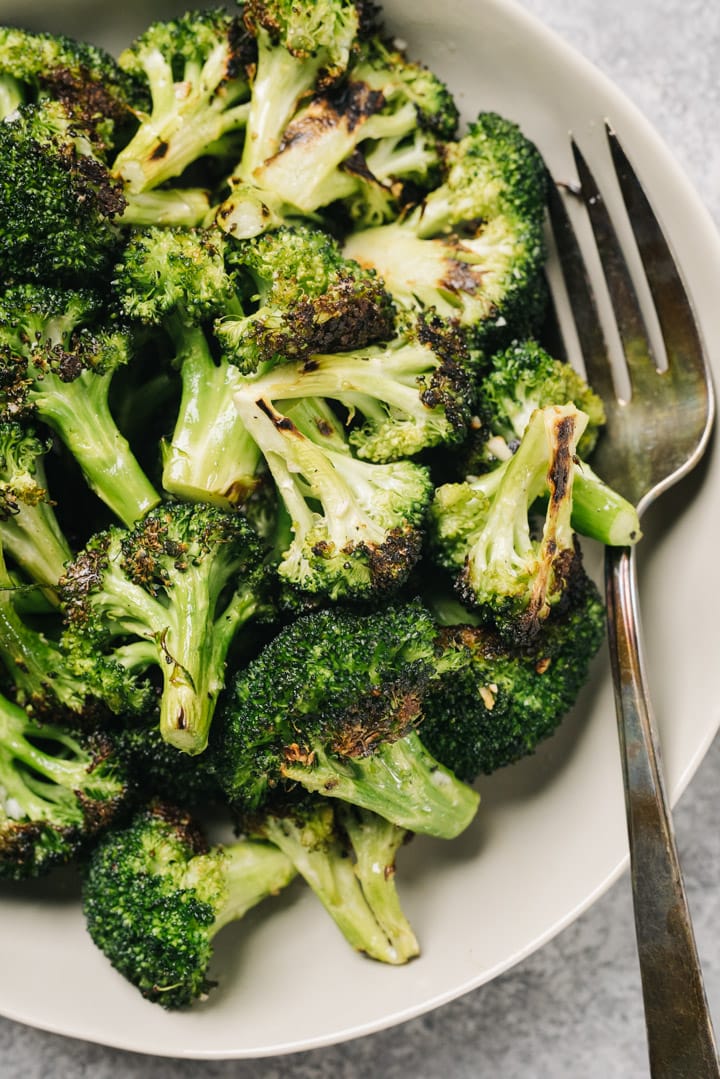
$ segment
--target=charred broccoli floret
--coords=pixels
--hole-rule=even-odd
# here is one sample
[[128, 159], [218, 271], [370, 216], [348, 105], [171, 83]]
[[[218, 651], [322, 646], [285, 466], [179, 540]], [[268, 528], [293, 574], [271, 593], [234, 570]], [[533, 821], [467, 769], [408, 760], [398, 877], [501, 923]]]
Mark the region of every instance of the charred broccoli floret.
[[450, 838], [470, 824], [479, 798], [428, 754], [416, 725], [422, 714], [422, 699], [428, 683], [458, 660], [449, 649], [439, 658], [435, 646], [436, 624], [420, 604], [409, 603], [366, 614], [333, 607], [302, 616], [284, 628], [231, 681], [211, 747], [220, 783], [232, 803], [244, 810], [259, 808], [278, 784], [297, 783], [306, 789], [362, 807], [410, 831]]
[[138, 813], [126, 828], [109, 832], [92, 851], [83, 885], [83, 907], [90, 937], [114, 967], [146, 997], [168, 1009], [184, 1008], [207, 994], [214, 984], [208, 972], [216, 935], [226, 924], [239, 919], [261, 900], [281, 891], [296, 874], [291, 861], [278, 849], [267, 843], [245, 840], [211, 847], [203, 833], [186, 812], [156, 803]]
[[100, 653], [118, 657], [118, 645], [139, 648], [138, 666], [158, 668], [162, 678], [159, 725], [164, 739], [183, 751], [194, 755], [204, 750], [218, 695], [223, 687], [227, 652], [239, 627], [265, 610], [259, 544], [253, 531], [240, 515], [202, 504], [164, 504], [151, 511], [129, 531], [116, 526], [96, 535], [68, 566], [59, 584], [67, 627], [64, 647], [72, 653], [76, 636]]
[[123, 522], [130, 524], [160, 500], [116, 424], [109, 407], [109, 389], [116, 370], [129, 362], [131, 340], [126, 331], [114, 325], [100, 296], [87, 289], [68, 290], [39, 285], [15, 285], [0, 293], [0, 400], [6, 416], [36, 415], [54, 430], [77, 461], [90, 487]]
[[40, 876], [56, 866], [74, 859], [99, 833], [116, 819], [127, 800], [128, 780], [108, 733], [82, 732], [29, 716], [18, 704], [0, 696], [0, 878], [19, 879]]
[[516, 125], [492, 113], [481, 114], [459, 141], [448, 144], [443, 182], [401, 218], [376, 228], [353, 231], [346, 240], [345, 253], [362, 264], [376, 268], [400, 307], [414, 311], [431, 309], [464, 329], [471, 345], [485, 351], [499, 347], [498, 338], [526, 335], [536, 325], [544, 309], [543, 269], [545, 254], [543, 228], [545, 173], [541, 156]]

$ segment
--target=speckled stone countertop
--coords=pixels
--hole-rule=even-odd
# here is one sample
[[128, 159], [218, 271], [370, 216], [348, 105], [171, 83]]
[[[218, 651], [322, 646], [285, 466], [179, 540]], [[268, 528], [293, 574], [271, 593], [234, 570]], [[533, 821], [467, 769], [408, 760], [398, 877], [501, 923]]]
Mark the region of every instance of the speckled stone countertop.
[[[626, 875], [586, 913], [545, 947], [491, 983], [450, 1004], [399, 1027], [338, 1046], [285, 1057], [255, 1061], [202, 1062], [149, 1058], [44, 1033], [0, 1018], [0, 1079], [65, 1079], [73, 1077], [140, 1079], [189, 1079], [199, 1074], [211, 1079], [338, 1079], [379, 1075], [389, 1079], [464, 1079], [487, 1077], [510, 1079], [640, 1079], [648, 1075], [638, 971], [636, 963], [629, 883]], [[524, 4], [613, 79], [644, 113], [673, 151], [714, 218], [720, 226], [720, 83], [717, 68], [720, 51], [720, 4], [712, 0], [523, 0]], [[709, 997], [720, 1024], [720, 743], [716, 741], [680, 802], [675, 815], [677, 834]]]

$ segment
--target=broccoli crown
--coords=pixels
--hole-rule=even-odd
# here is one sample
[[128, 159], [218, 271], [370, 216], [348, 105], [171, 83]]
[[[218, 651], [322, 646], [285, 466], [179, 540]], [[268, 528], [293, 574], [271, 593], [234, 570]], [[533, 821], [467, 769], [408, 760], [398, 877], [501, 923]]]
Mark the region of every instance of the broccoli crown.
[[321, 415], [315, 429], [304, 423], [302, 429], [293, 420], [289, 406], [281, 414], [269, 399], [259, 396], [252, 381], [237, 390], [234, 400], [245, 427], [260, 448], [292, 524], [292, 537], [276, 569], [281, 578], [299, 590], [332, 598], [377, 596], [395, 590], [405, 581], [421, 550], [423, 521], [433, 487], [427, 467], [405, 459], [382, 464], [358, 460]]
[[184, 751], [196, 754], [204, 749], [218, 694], [223, 686], [226, 655], [237, 629], [263, 607], [260, 545], [256, 535], [241, 516], [209, 505], [165, 503], [150, 512], [130, 530], [113, 527], [95, 536], [67, 567], [59, 585], [67, 627], [66, 646], [71, 653], [75, 636], [112, 655], [120, 643], [144, 642], [146, 663], [159, 667], [164, 680], [160, 708], [160, 729], [163, 737]]
[[239, 918], [261, 899], [282, 889], [295, 873], [285, 854], [265, 844], [244, 841], [225, 847], [209, 847], [204, 835], [186, 812], [167, 805], [155, 803], [137, 813], [127, 828], [108, 833], [91, 853], [83, 885], [83, 907], [90, 936], [112, 965], [142, 992], [143, 996], [169, 1009], [183, 1008], [205, 995], [215, 984], [207, 977], [214, 935], [229, 921]]
[[513, 344], [492, 357], [488, 371], [481, 383], [479, 408], [486, 426], [493, 435], [499, 435], [511, 443], [521, 438], [534, 410], [556, 404], [573, 403], [588, 416], [588, 423], [578, 445], [579, 456], [586, 456], [593, 450], [600, 429], [606, 421], [603, 402], [581, 375], [568, 364], [554, 358], [534, 340], [528, 339]]
[[544, 307], [543, 267], [545, 254], [543, 238], [544, 168], [540, 155], [515, 124], [492, 114], [481, 114], [460, 140], [446, 144], [444, 181], [429, 192], [417, 207], [392, 223], [355, 231], [346, 240], [345, 253], [366, 266], [375, 266], [400, 307], [406, 309], [435, 310], [441, 317], [463, 326], [472, 345], [486, 352], [504, 335], [526, 334], [538, 321]]
[[0, 187], [0, 264], [5, 276], [48, 283], [77, 282], [106, 270], [119, 240], [117, 220], [127, 206], [122, 185], [112, 178], [102, 158], [100, 148], [60, 101], [45, 101], [17, 108], [0, 126], [0, 162], [3, 178]]
[[173, 20], [155, 22], [119, 56], [119, 66], [148, 86], [151, 102], [149, 112], [138, 110], [139, 128], [114, 160], [113, 172], [123, 178], [131, 193], [145, 192], [179, 175], [193, 162], [204, 155], [227, 154], [222, 140], [245, 127], [249, 90], [246, 69], [253, 58], [254, 49], [244, 30], [241, 17], [218, 8], [204, 11], [191, 11]]
[[393, 336], [394, 305], [378, 275], [343, 257], [338, 242], [324, 231], [304, 224], [284, 226], [253, 239], [229, 245], [228, 263], [237, 269], [238, 289], [246, 316], [225, 315], [215, 322], [215, 331], [229, 359], [247, 372], [273, 362], [302, 358], [313, 352], [344, 351]]
[[603, 603], [594, 584], [586, 575], [578, 578], [569, 604], [561, 611], [553, 611], [530, 646], [522, 650], [510, 648], [494, 632], [467, 624], [449, 624], [439, 636], [445, 645], [465, 648], [471, 659], [462, 669], [430, 686], [424, 702], [423, 740], [432, 754], [468, 783], [480, 774], [488, 774], [533, 752], [541, 741], [552, 734], [573, 704], [586, 681], [590, 664], [602, 641], [605, 623]]
[[102, 117], [120, 121], [127, 118], [137, 96], [136, 84], [118, 65], [110, 54], [94, 45], [74, 40], [65, 36], [5, 26], [0, 28], [0, 75], [10, 75], [22, 85], [21, 100], [32, 103], [48, 98], [63, 102], [79, 113], [84, 123], [91, 127]]
[[[553, 605], [562, 602], [577, 571], [580, 557], [571, 524], [576, 443], [584, 427], [585, 415], [570, 405], [534, 411], [516, 453], [491, 471], [462, 484], [450, 484], [437, 489], [431, 509], [434, 540], [446, 565], [462, 566], [456, 582], [460, 596], [469, 607], [475, 607], [506, 636], [520, 641], [532, 638]], [[548, 497], [541, 535], [537, 536], [532, 526], [532, 512], [537, 500]]]
[[21, 879], [42, 875], [55, 866], [72, 860], [105, 828], [117, 818], [127, 799], [128, 784], [122, 763], [107, 732], [77, 731], [30, 717], [19, 705], [0, 697], [0, 878]]
[[222, 802], [222, 796], [208, 753], [192, 756], [182, 753], [163, 739], [157, 723], [140, 719], [129, 722], [117, 734], [118, 749], [127, 761], [128, 772], [132, 775], [136, 795], [141, 801], [156, 798], [182, 808], [204, 810]]
[[341, 76], [349, 64], [366, 16], [364, 9], [370, 7], [362, 0], [259, 0], [249, 0], [244, 6], [244, 21], [250, 32], [261, 41], [265, 39], [265, 48], [269, 50], [282, 49], [298, 60], [319, 59], [321, 67], [317, 77], [320, 85], [333, 81]]

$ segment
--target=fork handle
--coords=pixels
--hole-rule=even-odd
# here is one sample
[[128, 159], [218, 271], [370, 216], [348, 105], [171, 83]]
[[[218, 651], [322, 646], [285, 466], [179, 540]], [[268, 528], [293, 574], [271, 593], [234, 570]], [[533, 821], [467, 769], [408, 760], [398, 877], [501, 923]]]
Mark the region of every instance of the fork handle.
[[652, 1079], [716, 1079], [720, 1074], [717, 1052], [661, 771], [658, 744], [646, 686], [640, 645], [634, 548], [607, 548], [605, 566], [608, 632], [625, 787], [633, 902]]

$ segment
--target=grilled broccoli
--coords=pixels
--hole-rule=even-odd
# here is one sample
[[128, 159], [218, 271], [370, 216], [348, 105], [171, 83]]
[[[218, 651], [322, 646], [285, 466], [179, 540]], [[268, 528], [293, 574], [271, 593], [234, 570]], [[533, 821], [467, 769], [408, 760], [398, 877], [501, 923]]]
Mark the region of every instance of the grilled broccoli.
[[[2, 419], [0, 423], [0, 543], [5, 551], [32, 579], [50, 590], [54, 589], [66, 563], [71, 557], [71, 551], [56, 518], [45, 475], [44, 458], [49, 448], [49, 443], [40, 439], [34, 430], [15, 421]], [[46, 591], [46, 595], [52, 596], [52, 591]]]
[[244, 131], [249, 111], [249, 90], [246, 69], [253, 58], [254, 48], [249, 42], [239, 14], [233, 15], [219, 9], [191, 11], [174, 20], [153, 22], [119, 57], [120, 67], [148, 87], [151, 103], [148, 109], [137, 109], [138, 128], [112, 162], [112, 174], [121, 177], [127, 190], [133, 194], [149, 191], [182, 174], [189, 165], [202, 157], [217, 155], [223, 161], [230, 150], [226, 144], [230, 136]]
[[51, 99], [66, 103], [82, 116], [84, 123], [91, 127], [108, 118], [120, 126], [131, 119], [131, 111], [137, 100], [138, 90], [133, 79], [124, 72], [110, 54], [94, 45], [74, 40], [65, 35], [31, 31], [16, 27], [2, 26], [0, 30], [0, 86], [4, 92], [0, 91], [0, 118], [4, 118], [21, 105]]
[[401, 907], [394, 878], [396, 852], [406, 836], [405, 830], [365, 810], [318, 796], [295, 797], [271, 809], [259, 818], [251, 832], [252, 836], [266, 839], [283, 851], [319, 899], [351, 946], [371, 958], [393, 965], [402, 964], [420, 954], [417, 939]]
[[109, 832], [92, 851], [83, 881], [83, 907], [90, 936], [112, 965], [146, 997], [168, 1009], [181, 1009], [204, 997], [214, 985], [208, 974], [216, 934], [229, 923], [240, 918], [263, 899], [281, 891], [296, 874], [291, 862], [280, 850], [267, 843], [245, 840], [211, 847], [199, 827], [185, 811], [157, 803], [139, 811], [127, 827]]
[[243, 812], [259, 808], [279, 784], [297, 783], [308, 790], [359, 806], [409, 830], [444, 837], [455, 836], [469, 824], [477, 808], [478, 797], [428, 754], [416, 725], [422, 714], [422, 698], [428, 683], [460, 661], [449, 648], [441, 658], [435, 648], [436, 624], [420, 604], [408, 603], [365, 614], [339, 608], [326, 609], [301, 616], [285, 627], [231, 680], [211, 745], [219, 781], [230, 801]]
[[69, 290], [40, 285], [14, 285], [0, 293], [0, 401], [7, 417], [34, 415], [49, 424], [77, 461], [90, 487], [124, 523], [130, 524], [160, 500], [111, 415], [108, 396], [114, 372], [128, 362], [131, 346], [129, 335], [112, 322], [100, 295], [88, 289]]
[[[430, 686], [424, 700], [423, 739], [430, 752], [468, 783], [479, 775], [491, 773], [535, 751], [540, 742], [551, 735], [575, 702], [587, 678], [591, 663], [603, 639], [605, 623], [604, 608], [595, 584], [584, 574], [576, 580], [570, 602], [561, 610], [554, 610], [530, 645], [521, 649], [509, 646], [491, 630], [474, 624], [471, 613], [456, 611], [439, 633], [441, 647], [464, 648], [468, 663]], [[428, 600], [434, 616], [445, 622], [446, 616]]]
[[[431, 508], [432, 532], [440, 562], [456, 571], [458, 591], [468, 607], [475, 608], [508, 639], [521, 642], [532, 639], [552, 608], [566, 597], [580, 568], [580, 555], [571, 525], [576, 446], [588, 417], [570, 404], [535, 410], [515, 453], [494, 469], [468, 482], [445, 484], [436, 489]], [[547, 503], [540, 535], [536, 536], [531, 515], [539, 499], [547, 497]]]
[[204, 750], [218, 695], [223, 687], [227, 652], [237, 631], [251, 618], [265, 613], [259, 541], [242, 516], [208, 505], [166, 503], [151, 511], [129, 531], [115, 526], [95, 536], [67, 567], [59, 585], [67, 627], [63, 644], [72, 655], [75, 640], [92, 646], [97, 653], [118, 657], [118, 646], [135, 647], [128, 660], [160, 669], [162, 680], [159, 723], [163, 738], [182, 751], [196, 755]]
[[260, 448], [290, 522], [291, 536], [276, 568], [280, 578], [297, 590], [336, 599], [342, 597], [375, 597], [396, 590], [406, 579], [421, 550], [425, 515], [433, 489], [428, 468], [405, 458], [387, 463], [364, 462], [354, 455], [338, 428], [328, 425], [322, 403], [314, 423], [311, 398], [296, 413], [291, 403], [281, 403], [283, 412], [272, 401], [260, 395], [251, 380], [236, 391], [234, 399], [245, 428]]
[[20, 706], [0, 696], [0, 878], [18, 880], [42, 875], [57, 865], [68, 862], [84, 851], [100, 832], [115, 820], [127, 803], [128, 780], [110, 737], [106, 732], [79, 731], [29, 716]]
[[338, 242], [324, 231], [302, 223], [291, 227], [285, 226], [254, 239], [227, 245], [227, 262], [236, 272], [236, 286], [242, 314], [228, 312], [215, 321], [214, 329], [226, 355], [243, 370], [250, 372], [261, 366], [284, 360], [300, 359], [314, 352], [334, 352], [360, 348], [372, 342], [390, 339], [394, 332], [394, 305], [378, 276], [343, 257]]
[[486, 352], [497, 348], [504, 337], [527, 336], [542, 316], [545, 304], [543, 227], [545, 172], [540, 155], [515, 124], [492, 113], [483, 113], [474, 121], [461, 139], [446, 146], [444, 181], [399, 219], [378, 227], [352, 231], [345, 241], [345, 254], [364, 265], [377, 269], [400, 308], [432, 311], [463, 328], [471, 345]]
[[468, 462], [471, 471], [474, 463], [482, 470], [509, 456], [524, 432], [534, 409], [572, 402], [588, 416], [588, 423], [578, 443], [573, 493], [572, 527], [579, 533], [608, 545], [632, 545], [642, 536], [636, 508], [599, 479], [586, 460], [592, 453], [605, 420], [602, 400], [570, 365], [554, 358], [533, 339], [517, 342], [492, 357], [488, 372], [482, 380], [479, 393], [478, 412], [482, 422], [477, 440]]
[[82, 117], [61, 101], [45, 100], [17, 108], [0, 125], [0, 266], [6, 279], [31, 280], [51, 285], [84, 283], [98, 274], [106, 275], [124, 238], [125, 229], [130, 225], [167, 224], [194, 225], [205, 217], [208, 207], [208, 193], [194, 189], [166, 190], [133, 195], [110, 173], [103, 138], [82, 123]]

